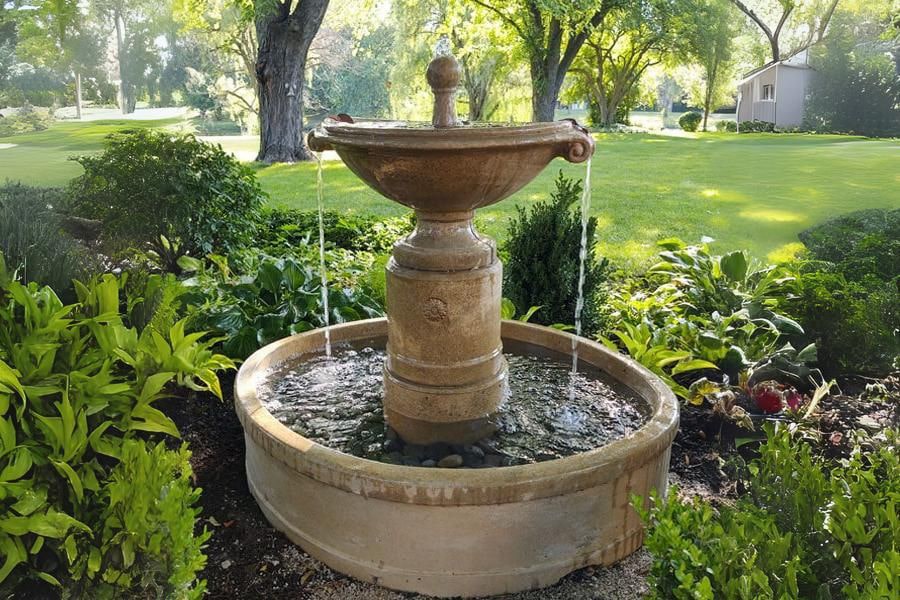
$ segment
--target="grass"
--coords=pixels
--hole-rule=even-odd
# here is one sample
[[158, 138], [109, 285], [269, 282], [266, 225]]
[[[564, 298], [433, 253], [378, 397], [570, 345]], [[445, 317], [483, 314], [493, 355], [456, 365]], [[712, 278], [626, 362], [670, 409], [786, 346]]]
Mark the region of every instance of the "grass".
[[[713, 250], [744, 248], [760, 259], [778, 261], [791, 257], [800, 247], [795, 234], [804, 228], [838, 214], [864, 208], [900, 206], [900, 141], [870, 140], [846, 136], [697, 134], [691, 137], [599, 134], [592, 172], [593, 213], [599, 217], [600, 251], [627, 267], [647, 261], [654, 254], [656, 240], [674, 235], [692, 243], [711, 236]], [[100, 150], [105, 134], [129, 127], [178, 127], [178, 120], [156, 121], [97, 121], [89, 123], [57, 123], [45, 131], [0, 139], [17, 146], [0, 149], [0, 178], [16, 179], [35, 185], [61, 185], [80, 172], [77, 164], [67, 160], [68, 156]], [[379, 197], [337, 161], [325, 161], [325, 203], [332, 209], [387, 215], [401, 215], [406, 209]], [[274, 206], [315, 209], [315, 164], [254, 166]], [[479, 229], [500, 239], [515, 208], [548, 196], [559, 169], [571, 177], [583, 177], [585, 167], [556, 160], [532, 183], [509, 199], [478, 212]], [[252, 151], [252, 141], [245, 138], [217, 138], [231, 151]]]

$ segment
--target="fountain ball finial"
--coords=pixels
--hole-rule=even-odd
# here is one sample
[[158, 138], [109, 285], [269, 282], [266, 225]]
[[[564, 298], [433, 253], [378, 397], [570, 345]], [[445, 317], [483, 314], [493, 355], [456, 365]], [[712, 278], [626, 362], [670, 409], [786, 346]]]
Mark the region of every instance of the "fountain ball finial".
[[426, 73], [426, 78], [434, 95], [434, 108], [432, 120], [432, 125], [437, 128], [453, 127], [458, 125], [455, 103], [455, 97], [461, 74], [461, 68], [456, 59], [450, 54], [439, 54], [429, 63]]

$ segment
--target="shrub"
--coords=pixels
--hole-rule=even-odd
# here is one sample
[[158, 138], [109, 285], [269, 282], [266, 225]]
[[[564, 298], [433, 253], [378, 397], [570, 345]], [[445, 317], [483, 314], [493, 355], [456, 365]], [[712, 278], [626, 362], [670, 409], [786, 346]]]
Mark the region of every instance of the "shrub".
[[836, 263], [838, 268], [848, 279], [859, 280], [868, 275], [873, 275], [883, 280], [890, 280], [900, 275], [900, 209], [889, 210], [867, 209], [839, 216], [800, 232], [798, 236], [816, 260]]
[[94, 267], [85, 249], [63, 231], [60, 217], [55, 211], [64, 201], [65, 196], [62, 190], [36, 188], [14, 183], [8, 183], [0, 188], [0, 252], [5, 258], [6, 265], [17, 273], [27, 283], [32, 281], [51, 286], [62, 294], [69, 294], [72, 290], [72, 279], [85, 277]]
[[6, 137], [36, 131], [46, 130], [53, 121], [53, 117], [49, 110], [43, 109], [33, 109], [25, 110], [24, 108], [17, 114], [0, 118], [0, 137]]
[[[390, 253], [394, 243], [413, 229], [412, 214], [404, 217], [384, 218], [372, 215], [350, 214], [333, 211], [324, 211], [323, 216], [324, 231], [326, 244], [349, 250], [379, 253]], [[302, 211], [291, 209], [271, 209], [264, 212], [261, 238], [256, 243], [272, 254], [280, 254], [311, 242], [317, 245], [319, 232], [318, 211]]]
[[682, 130], [690, 132], [696, 132], [702, 120], [702, 115], [698, 112], [692, 111], [686, 113], [679, 118], [678, 123]]
[[744, 121], [740, 123], [739, 127], [736, 126], [739, 133], [771, 133], [775, 132], [775, 126], [772, 122], [757, 120], [752, 120], [750, 121]]
[[818, 364], [826, 375], [850, 374], [883, 375], [895, 368], [900, 362], [900, 296], [896, 282], [884, 282], [871, 277], [863, 282], [848, 281], [842, 273], [814, 270], [804, 273], [798, 278], [797, 297], [790, 302], [789, 310], [802, 323], [805, 333], [795, 337], [795, 347], [813, 341], [818, 349]]
[[[263, 345], [294, 334], [325, 326], [325, 309], [323, 304], [321, 282], [317, 262], [304, 263], [293, 257], [276, 258], [263, 257], [240, 273], [232, 272], [226, 261], [220, 257], [215, 257], [216, 263], [214, 267], [198, 264], [198, 274], [184, 283], [192, 289], [187, 299], [191, 307], [191, 322], [198, 328], [210, 329], [223, 336], [222, 350], [231, 357], [244, 358]], [[363, 290], [340, 286], [341, 273], [332, 273], [329, 278], [328, 299], [330, 324], [382, 316], [383, 307]]]
[[[509, 256], [504, 266], [504, 294], [518, 307], [541, 306], [534, 320], [542, 324], [573, 323], [578, 291], [579, 259], [582, 231], [581, 217], [570, 208], [580, 199], [582, 192], [582, 181], [565, 178], [561, 171], [556, 181], [556, 188], [548, 201], [537, 202], [529, 211], [517, 206], [517, 216], [510, 222], [505, 249]], [[585, 301], [582, 316], [583, 330], [587, 333], [595, 332], [600, 327], [600, 314], [598, 310], [598, 296], [608, 261], [596, 259], [594, 242], [597, 222], [594, 216], [587, 223], [587, 238], [588, 242], [583, 290]]]
[[0, 549], [5, 558], [0, 568], [0, 593], [33, 584], [38, 579], [71, 589], [97, 590], [105, 584], [123, 597], [135, 597], [135, 590], [144, 586], [181, 591], [164, 597], [190, 596], [202, 586], [192, 587], [194, 574], [203, 565], [198, 550], [204, 538], [188, 539], [194, 525], [196, 493], [189, 490], [190, 475], [184, 451], [170, 454], [158, 446], [148, 450], [140, 440], [149, 434], [179, 435], [175, 424], [153, 404], [184, 389], [212, 392], [222, 398], [217, 372], [235, 366], [228, 358], [213, 353], [201, 333], [186, 334], [182, 320], [163, 333], [153, 328], [138, 330], [120, 310], [122, 281], [110, 274], [86, 284], [76, 284], [79, 304], [64, 306], [52, 289], [0, 278], [0, 436]]
[[684, 503], [672, 492], [666, 501], [656, 496], [649, 511], [638, 508], [649, 530], [645, 543], [654, 558], [650, 574], [651, 598], [662, 599], [746, 600], [760, 598], [841, 598], [870, 600], [896, 598], [900, 590], [896, 575], [900, 570], [900, 553], [896, 548], [897, 501], [900, 496], [900, 465], [895, 433], [893, 442], [864, 456], [857, 446], [849, 459], [839, 465], [826, 465], [812, 456], [809, 446], [793, 438], [786, 428], [776, 431], [768, 427], [768, 442], [760, 448], [760, 458], [749, 466], [748, 495], [731, 504], [721, 506], [718, 511], [699, 499]]
[[183, 255], [201, 256], [213, 252], [226, 253], [242, 245], [250, 245], [257, 227], [263, 194], [252, 171], [218, 147], [198, 141], [192, 136], [142, 129], [109, 135], [106, 139], [105, 152], [76, 158], [86, 172], [71, 183], [72, 208], [78, 215], [101, 220], [107, 242], [120, 241], [130, 244], [148, 244], [156, 252], [163, 267], [171, 271], [178, 271], [177, 260]]
[[721, 132], [725, 132], [734, 133], [737, 131], [737, 125], [736, 121], [723, 119], [716, 122], [716, 127], [717, 131]]

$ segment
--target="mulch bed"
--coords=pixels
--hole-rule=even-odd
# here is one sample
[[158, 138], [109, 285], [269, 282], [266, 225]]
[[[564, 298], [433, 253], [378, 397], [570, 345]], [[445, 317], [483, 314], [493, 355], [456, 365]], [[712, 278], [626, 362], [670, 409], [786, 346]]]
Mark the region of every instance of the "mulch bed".
[[[193, 454], [192, 462], [197, 483], [203, 490], [201, 524], [213, 532], [206, 549], [208, 563], [201, 577], [206, 578], [210, 598], [394, 600], [419, 596], [388, 591], [344, 577], [310, 557], [268, 524], [249, 492], [245, 477], [243, 432], [230, 403], [201, 396], [192, 400], [173, 402], [166, 409], [178, 425]], [[672, 449], [670, 481], [677, 484], [683, 495], [699, 495], [714, 502], [726, 501], [740, 492], [739, 484], [733, 476], [739, 463], [753, 457], [754, 443], [736, 447], [734, 431], [703, 409], [683, 407], [681, 427]], [[891, 397], [888, 401], [847, 396], [832, 396], [822, 402], [817, 435], [822, 454], [836, 458], [847, 454], [850, 431], [898, 425], [900, 414], [900, 384], [888, 379]], [[543, 600], [556, 598], [569, 600], [598, 598], [627, 600], [640, 598], [647, 589], [643, 582], [649, 569], [649, 559], [643, 551], [609, 569], [584, 569], [571, 574], [549, 590], [513, 595], [508, 598]]]

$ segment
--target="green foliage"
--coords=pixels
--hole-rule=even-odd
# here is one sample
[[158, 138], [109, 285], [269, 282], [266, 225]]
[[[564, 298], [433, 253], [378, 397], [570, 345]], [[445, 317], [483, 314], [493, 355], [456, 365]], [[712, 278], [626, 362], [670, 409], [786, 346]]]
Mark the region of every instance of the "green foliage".
[[[197, 499], [187, 484], [186, 454], [164, 455], [161, 447], [144, 456], [134, 441], [152, 433], [178, 436], [176, 425], [153, 404], [186, 388], [222, 396], [217, 371], [235, 367], [231, 360], [210, 350], [213, 340], [203, 340], [204, 333], [186, 333], [181, 320], [163, 333], [149, 326], [139, 331], [121, 311], [123, 281], [109, 274], [85, 284], [75, 284], [79, 303], [65, 306], [50, 288], [3, 279], [0, 289], [0, 545], [4, 559], [0, 569], [0, 590], [13, 589], [35, 579], [70, 587], [72, 579], [88, 590], [104, 581], [122, 595], [133, 597], [134, 586], [169, 581], [170, 589], [188, 592], [195, 571], [202, 566], [197, 542], [184, 537], [192, 528], [195, 512], [187, 508]], [[134, 487], [125, 495], [123, 481]]]
[[[161, 597], [183, 599], [203, 597], [205, 582], [195, 580], [207, 560], [201, 548], [211, 534], [206, 531], [193, 535], [200, 509], [195, 507], [201, 491], [193, 487], [189, 452], [185, 443], [176, 451], [167, 450], [163, 442], [153, 445], [137, 438], [122, 441], [119, 461], [100, 492], [102, 508], [97, 521], [102, 524], [100, 546], [77, 558], [72, 570], [80, 576], [91, 572], [98, 562], [102, 582], [89, 583], [90, 592], [98, 596]], [[127, 595], [118, 591], [127, 589]]]
[[732, 120], [727, 120], [723, 119], [716, 122], [716, 130], [720, 132], [726, 132], [733, 133], [737, 132], [737, 122]]
[[0, 119], [0, 137], [7, 137], [30, 132], [46, 130], [53, 121], [53, 115], [47, 110], [36, 109], [24, 110], [24, 109], [17, 114], [5, 117]]
[[[365, 251], [379, 254], [390, 252], [394, 243], [413, 230], [412, 216], [385, 219], [372, 215], [333, 211], [323, 211], [324, 234], [326, 245], [354, 251]], [[305, 211], [286, 209], [270, 209], [263, 212], [262, 227], [255, 244], [274, 254], [281, 254], [310, 243], [317, 244], [319, 223], [317, 211]]]
[[721, 506], [718, 511], [699, 499], [685, 504], [672, 492], [666, 501], [656, 496], [649, 511], [637, 506], [649, 528], [645, 544], [655, 558], [650, 573], [651, 598], [661, 599], [749, 600], [754, 599], [829, 599], [834, 598], [888, 600], [900, 593], [897, 576], [900, 560], [896, 537], [898, 524], [897, 507], [900, 496], [900, 466], [895, 432], [887, 445], [865, 454], [857, 447], [849, 459], [827, 466], [813, 456], [809, 447], [793, 437], [786, 427], [779, 430], [767, 427], [768, 441], [760, 448], [760, 457], [749, 466], [748, 494], [735, 503]]
[[791, 302], [790, 310], [804, 326], [805, 335], [798, 337], [798, 343], [815, 342], [818, 348], [818, 364], [827, 376], [850, 373], [855, 374], [883, 375], [900, 365], [900, 294], [896, 282], [884, 282], [874, 278], [861, 282], [848, 281], [842, 273], [813, 270], [802, 274], [798, 279], [798, 297]]
[[[549, 200], [538, 202], [528, 210], [518, 206], [516, 217], [510, 223], [505, 250], [509, 254], [504, 266], [504, 292], [516, 306], [542, 306], [541, 310], [534, 318], [540, 324], [570, 323], [574, 321], [578, 287], [582, 225], [580, 215], [570, 209], [582, 195], [582, 181], [565, 178], [561, 171], [556, 181], [556, 188]], [[585, 301], [582, 317], [583, 328], [586, 333], [596, 332], [600, 325], [600, 315], [597, 309], [599, 289], [608, 263], [607, 259], [597, 260], [595, 252], [596, 217], [590, 217], [587, 226], [587, 250], [583, 290]]]
[[680, 380], [696, 378], [697, 372], [709, 369], [719, 369], [733, 381], [754, 362], [767, 356], [776, 349], [784, 335], [801, 333], [803, 329], [794, 321], [783, 314], [783, 308], [793, 289], [795, 277], [784, 267], [753, 268], [745, 252], [738, 251], [719, 256], [711, 255], [705, 246], [686, 246], [681, 240], [671, 239], [658, 242], [665, 250], [660, 253], [661, 261], [649, 269], [646, 278], [616, 285], [609, 295], [610, 323], [616, 324], [602, 338], [609, 347], [619, 347], [661, 377], [680, 397], [690, 397]]
[[812, 62], [817, 74], [810, 84], [804, 122], [805, 128], [815, 131], [837, 133], [852, 133], [875, 137], [891, 137], [900, 135], [900, 79], [897, 75], [896, 66], [889, 53], [879, 49], [881, 45], [841, 19], [836, 19], [824, 43], [813, 46]]
[[742, 121], [737, 129], [739, 133], [771, 133], [775, 132], [775, 126], [772, 122], [757, 120], [752, 120], [750, 121]]
[[176, 272], [178, 258], [183, 255], [201, 256], [211, 252], [227, 252], [250, 243], [256, 230], [263, 194], [251, 170], [219, 147], [201, 142], [190, 135], [177, 135], [160, 131], [136, 129], [110, 135], [105, 142], [105, 151], [98, 155], [86, 155], [76, 158], [86, 172], [71, 183], [72, 208], [77, 214], [102, 221], [107, 242], [149, 245], [158, 255], [163, 268]]
[[900, 209], [890, 210], [869, 209], [844, 214], [799, 232], [798, 237], [809, 250], [814, 259], [838, 264], [837, 268], [850, 280], [859, 281], [871, 275], [883, 280], [890, 280], [900, 275]]
[[20, 278], [27, 282], [33, 281], [50, 286], [62, 293], [71, 294], [72, 280], [84, 276], [91, 270], [92, 266], [85, 249], [63, 231], [60, 217], [55, 211], [66, 200], [62, 190], [51, 188], [34, 188], [14, 183], [8, 183], [0, 188], [0, 252], [5, 258], [6, 265], [17, 273]]
[[388, 117], [390, 113], [389, 85], [395, 39], [394, 27], [389, 24], [382, 24], [371, 32], [367, 32], [355, 41], [349, 26], [335, 33], [336, 42], [332, 46], [329, 59], [314, 67], [310, 92], [312, 101], [330, 113], [342, 113], [366, 117]]
[[802, 266], [798, 296], [790, 309], [801, 320], [807, 333], [798, 343], [815, 341], [819, 349], [819, 365], [830, 376], [848, 373], [883, 375], [900, 364], [900, 289], [897, 284], [900, 273], [900, 211], [864, 210], [837, 217], [801, 232], [799, 237], [809, 249], [812, 260]]
[[[213, 256], [215, 263], [211, 268], [201, 263], [193, 266], [199, 269], [196, 275], [184, 283], [193, 289], [187, 299], [191, 306], [192, 322], [199, 328], [208, 328], [223, 336], [222, 350], [229, 356], [243, 358], [262, 346], [287, 336], [326, 325], [320, 276], [317, 262], [301, 262], [295, 257], [276, 258], [263, 257], [243, 268], [242, 274], [234, 273], [224, 258]], [[338, 285], [341, 273], [331, 273], [328, 294], [329, 323], [333, 324], [384, 315], [381, 305], [364, 291]]]
[[700, 112], [692, 111], [684, 114], [679, 118], [678, 123], [682, 130], [690, 132], [696, 132], [703, 118]]

